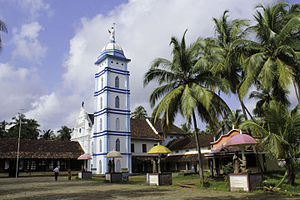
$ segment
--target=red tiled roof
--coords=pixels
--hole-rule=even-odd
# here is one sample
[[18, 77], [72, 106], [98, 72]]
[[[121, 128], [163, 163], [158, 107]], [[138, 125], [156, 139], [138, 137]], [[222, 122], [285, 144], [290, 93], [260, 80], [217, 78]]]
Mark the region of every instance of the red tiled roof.
[[147, 119], [130, 119], [131, 135], [132, 138], [148, 138], [159, 139], [159, 140], [163, 139], [160, 135], [155, 133], [154, 131], [149, 125], [146, 120]]
[[[171, 151], [178, 150], [191, 149], [196, 148], [196, 141], [194, 136], [189, 136], [191, 137], [180, 138], [182, 139], [176, 139], [170, 142], [167, 146]], [[204, 135], [198, 135], [198, 137], [200, 144], [201, 147], [206, 147], [210, 146], [210, 142], [212, 142], [214, 137], [214, 135], [212, 134], [208, 134]]]
[[[169, 130], [167, 134], [172, 135], [187, 135], [189, 134], [183, 131], [183, 130], [178, 127], [174, 125], [172, 125]], [[161, 120], [159, 119], [154, 125], [154, 126], [158, 133], [159, 132], [160, 134], [164, 134], [163, 133], [161, 126]], [[151, 119], [149, 119], [151, 122], [153, 124]]]
[[[131, 117], [130, 122], [131, 132], [131, 136], [134, 138], [146, 138], [163, 139], [163, 132], [161, 126], [161, 120], [158, 120], [154, 125], [155, 130], [160, 134], [158, 135], [156, 134], [147, 122], [146, 119], [132, 119]], [[172, 125], [168, 133], [168, 134], [173, 135], [186, 135], [188, 134], [176, 126], [174, 125]], [[89, 117], [92, 123], [94, 124], [94, 115], [92, 114], [88, 114]], [[150, 118], [151, 124], [153, 124]]]
[[[19, 153], [20, 158], [32, 158], [43, 159], [47, 158], [56, 159], [76, 159], [85, 152], [83, 150], [78, 142], [68, 141], [46, 140], [39, 140], [21, 139], [20, 144], [20, 155]], [[17, 138], [0, 138], [0, 158], [17, 158]]]

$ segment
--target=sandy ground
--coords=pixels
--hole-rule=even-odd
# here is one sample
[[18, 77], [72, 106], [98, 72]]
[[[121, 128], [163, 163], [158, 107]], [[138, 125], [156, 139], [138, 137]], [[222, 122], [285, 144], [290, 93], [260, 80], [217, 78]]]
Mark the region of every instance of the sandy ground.
[[161, 200], [166, 199], [178, 200], [176, 199], [193, 200], [224, 200], [231, 199], [235, 200], [242, 199], [264, 200], [291, 199], [300, 199], [300, 197], [293, 197], [273, 195], [246, 193], [229, 192], [209, 190], [208, 189], [184, 188], [177, 186], [159, 186], [161, 187], [144, 185], [122, 184], [116, 184], [102, 183], [95, 181], [83, 181], [74, 179], [69, 182], [66, 177], [59, 177], [59, 181], [55, 182], [53, 177], [28, 177], [26, 178], [0, 178], [0, 199], [18, 199], [22, 200], [31, 199], [51, 199], [55, 200], [68, 199], [78, 199], [82, 200], [87, 199], [103, 199], [107, 200], [114, 199], [137, 199], [146, 200], [157, 199]]

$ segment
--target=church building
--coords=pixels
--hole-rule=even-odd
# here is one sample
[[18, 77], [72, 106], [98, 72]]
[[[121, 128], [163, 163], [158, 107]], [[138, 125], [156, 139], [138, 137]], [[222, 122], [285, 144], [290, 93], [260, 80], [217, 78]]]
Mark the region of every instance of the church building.
[[[150, 159], [146, 152], [154, 146], [165, 141], [160, 130], [147, 119], [130, 119], [130, 97], [128, 64], [131, 60], [126, 58], [122, 49], [115, 41], [114, 26], [109, 30], [110, 36], [110, 41], [103, 49], [95, 64], [97, 68], [95, 76], [94, 109], [94, 114], [88, 114], [84, 109], [84, 104], [83, 104], [75, 126], [71, 136], [71, 141], [78, 141], [86, 153], [92, 155], [92, 159], [88, 164], [88, 169], [97, 174], [105, 174], [108, 170], [108, 163], [110, 158], [106, 158], [106, 154], [111, 151], [116, 151], [121, 153], [122, 157], [115, 159], [115, 171], [120, 172], [122, 168], [128, 168], [131, 173], [133, 163], [137, 168], [139, 163], [143, 163], [142, 171], [147, 171], [147, 167], [143, 161], [148, 160], [147, 164], [151, 165]], [[178, 138], [183, 138], [186, 134], [180, 129], [176, 127], [166, 140], [168, 142], [174, 133]]]

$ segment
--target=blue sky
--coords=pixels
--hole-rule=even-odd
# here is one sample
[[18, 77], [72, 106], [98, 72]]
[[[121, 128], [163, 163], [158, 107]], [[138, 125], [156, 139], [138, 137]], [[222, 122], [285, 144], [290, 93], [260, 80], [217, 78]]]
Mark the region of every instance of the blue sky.
[[[129, 66], [131, 73], [131, 110], [142, 104], [151, 114], [151, 109], [148, 102], [149, 95], [155, 85], [143, 88], [142, 83], [143, 76], [152, 60], [157, 57], [171, 58], [169, 43], [171, 36], [181, 37], [185, 29], [188, 29], [187, 38], [188, 44], [200, 37], [214, 36], [212, 17], [220, 17], [225, 9], [229, 10], [230, 18], [242, 18], [253, 19], [254, 7], [257, 3], [262, 3], [272, 2], [272, 0], [262, 1], [255, 0], [251, 1], [227, 0], [200, 1], [196, 0], [145, 0], [141, 1], [135, 0], [130, 1], [114, 0], [53, 0], [49, 1], [37, 0], [0, 0], [0, 19], [4, 21], [8, 28], [8, 34], [0, 33], [3, 43], [3, 48], [0, 54], [0, 121], [9, 120], [22, 109], [27, 116], [34, 118], [41, 124], [41, 129], [57, 129], [63, 125], [74, 126], [76, 117], [79, 112], [81, 101], [86, 101], [86, 111], [93, 113], [93, 105], [94, 75], [95, 69], [94, 62], [101, 50], [109, 41], [108, 30], [112, 23], [116, 22], [116, 40], [122, 47], [126, 56], [132, 60]], [[235, 97], [226, 97], [231, 108], [235, 109], [239, 107]], [[246, 102], [250, 108], [254, 107], [254, 102]], [[177, 118], [177, 124], [181, 123], [183, 119]]]

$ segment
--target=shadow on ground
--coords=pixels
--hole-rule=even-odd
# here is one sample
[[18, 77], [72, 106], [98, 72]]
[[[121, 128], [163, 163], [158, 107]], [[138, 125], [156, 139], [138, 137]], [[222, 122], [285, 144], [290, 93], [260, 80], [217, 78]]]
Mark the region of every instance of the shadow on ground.
[[126, 191], [116, 190], [96, 191], [87, 191], [89, 192], [78, 194], [80, 193], [64, 194], [66, 193], [56, 194], [42, 195], [26, 197], [16, 198], [15, 199], [23, 200], [30, 199], [106, 199], [104, 200], [114, 199], [119, 198], [117, 199], [124, 198], [122, 199], [140, 198], [149, 199], [154, 197], [156, 196], [158, 197], [162, 195], [162, 192], [167, 192], [170, 190], [162, 190], [148, 189], [145, 189], [141, 190], [134, 190]]

